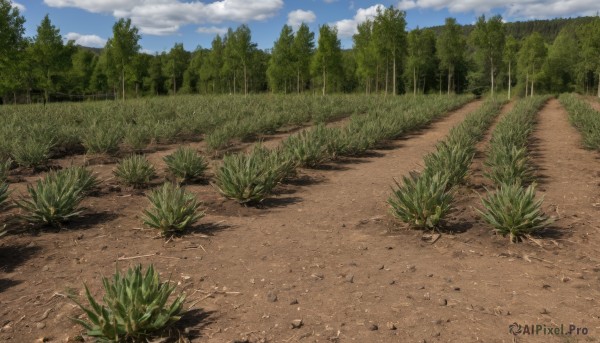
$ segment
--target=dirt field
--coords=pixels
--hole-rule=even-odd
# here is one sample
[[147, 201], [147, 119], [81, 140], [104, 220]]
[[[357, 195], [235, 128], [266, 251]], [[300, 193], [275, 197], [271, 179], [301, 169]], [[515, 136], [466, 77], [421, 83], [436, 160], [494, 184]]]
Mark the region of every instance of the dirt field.
[[[219, 196], [209, 183], [187, 187], [205, 202], [207, 216], [188, 234], [165, 241], [152, 230], [143, 229], [138, 215], [148, 204], [143, 193], [121, 189], [111, 177], [112, 164], [92, 166], [105, 181], [100, 193], [85, 200], [86, 215], [59, 231], [46, 230], [7, 235], [0, 240], [0, 341], [33, 342], [44, 337], [53, 342], [65, 342], [83, 332], [67, 318], [82, 314], [64, 295], [71, 292], [81, 293], [85, 281], [95, 294], [101, 294], [100, 277], [137, 263], [154, 263], [165, 279], [170, 276], [188, 296], [186, 306], [190, 311], [175, 329], [194, 342], [600, 342], [600, 235], [600, 167], [599, 153], [581, 149], [579, 133], [569, 124], [565, 110], [553, 98], [540, 112], [530, 149], [538, 172], [539, 195], [545, 195], [544, 210], [558, 220], [536, 240], [513, 245], [505, 238], [494, 235], [475, 213], [485, 184], [481, 175], [486, 141], [479, 145], [469, 185], [459, 190], [456, 207], [439, 238], [432, 243], [422, 231], [407, 230], [390, 215], [386, 202], [394, 178], [422, 168], [423, 156], [457, 124], [482, 103], [470, 103], [423, 130], [361, 158], [345, 159], [314, 170], [302, 170], [297, 178], [284, 185], [260, 207], [242, 207]], [[570, 324], [587, 329], [588, 334], [576, 336], [510, 335], [508, 326], [513, 323], [568, 328]], [[38, 176], [11, 176], [12, 188], [22, 192], [26, 183]], [[163, 169], [162, 159], [174, 146], [150, 154], [150, 160]], [[303, 320], [300, 328], [292, 328], [293, 320]], [[72, 160], [63, 160], [56, 163], [68, 166]]]

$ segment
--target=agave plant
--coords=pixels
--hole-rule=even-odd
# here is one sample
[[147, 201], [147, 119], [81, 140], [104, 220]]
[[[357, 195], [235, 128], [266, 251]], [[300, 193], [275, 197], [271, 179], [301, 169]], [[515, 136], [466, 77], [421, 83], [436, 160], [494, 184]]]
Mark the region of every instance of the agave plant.
[[533, 179], [533, 171], [530, 165], [526, 149], [513, 146], [506, 148], [502, 146], [492, 147], [484, 164], [488, 167], [488, 171], [484, 175], [492, 181], [497, 185], [506, 184], [521, 184], [529, 182]]
[[102, 304], [95, 300], [88, 287], [84, 284], [86, 297], [89, 303], [89, 307], [85, 306], [74, 297], [70, 297], [87, 315], [88, 320], [72, 319], [77, 323], [83, 326], [87, 331], [87, 335], [101, 342], [145, 342], [154, 334], [159, 333], [180, 319], [183, 312], [183, 304], [185, 300], [185, 294], [178, 295], [172, 303], [168, 305], [168, 300], [175, 288], [168, 282], [161, 282], [158, 274], [151, 264], [143, 274], [141, 264], [129, 269], [126, 274], [122, 275], [117, 271], [111, 280], [105, 277], [102, 278], [105, 293]]
[[179, 179], [186, 181], [201, 177], [208, 167], [208, 164], [204, 158], [194, 149], [185, 147], [179, 147], [174, 153], [165, 157], [164, 160], [170, 172]]
[[442, 178], [448, 178], [448, 186], [451, 187], [463, 183], [468, 173], [469, 167], [474, 156], [475, 152], [472, 146], [454, 145], [450, 145], [442, 142], [438, 147], [437, 151], [424, 157], [425, 163], [425, 167], [424, 174], [434, 174], [438, 173], [442, 174]]
[[147, 159], [147, 158], [141, 155], [133, 155], [122, 160], [117, 166], [113, 173], [123, 184], [136, 188], [141, 188], [148, 184], [155, 175], [155, 169], [151, 163]]
[[328, 150], [329, 133], [326, 127], [320, 125], [316, 128], [311, 130], [305, 130], [295, 135], [290, 136], [282, 143], [282, 149], [295, 161], [301, 166], [306, 167], [315, 167], [329, 158], [330, 154]]
[[82, 138], [82, 142], [88, 154], [115, 154], [119, 149], [119, 145], [123, 138], [123, 131], [117, 128], [104, 125], [94, 125]]
[[415, 173], [411, 173], [409, 177], [404, 176], [402, 186], [396, 181], [396, 189], [392, 189], [394, 194], [389, 198], [388, 202], [391, 206], [393, 215], [408, 224], [417, 228], [427, 228], [432, 229], [437, 227], [439, 223], [451, 209], [451, 205], [453, 198], [451, 189], [448, 189], [448, 177], [438, 173], [432, 175], [427, 173], [419, 175]]
[[53, 143], [49, 142], [45, 142], [35, 138], [30, 137], [26, 139], [14, 144], [12, 151], [13, 158], [18, 165], [27, 168], [38, 168], [44, 166], [48, 161], [50, 157], [50, 153]]
[[222, 164], [218, 169], [215, 177], [216, 181], [215, 184], [218, 190], [226, 197], [236, 200], [241, 203], [261, 202], [281, 180], [290, 166], [290, 159], [285, 158], [285, 155], [271, 155], [260, 148], [256, 148], [252, 151], [245, 154], [234, 154], [224, 156]]
[[7, 180], [10, 169], [12, 165], [13, 160], [9, 158], [4, 162], [0, 162], [0, 182], [3, 182]]
[[6, 205], [5, 203], [8, 198], [9, 194], [10, 194], [8, 190], [9, 187], [8, 184], [2, 181], [0, 181], [0, 209], [4, 207]]
[[99, 181], [92, 173], [92, 172], [84, 167], [70, 167], [56, 172], [52, 172], [48, 174], [47, 179], [54, 180], [58, 178], [64, 177], [70, 179], [72, 179], [80, 190], [83, 195], [87, 194], [99, 185]]
[[35, 186], [29, 185], [27, 187], [30, 199], [21, 198], [20, 200], [15, 200], [15, 204], [20, 208], [25, 211], [23, 218], [31, 223], [38, 224], [57, 226], [80, 214], [79, 204], [83, 198], [82, 189], [77, 179], [70, 177], [66, 174], [56, 174], [43, 180], [38, 180]]
[[151, 192], [148, 197], [152, 205], [149, 209], [144, 210], [144, 224], [156, 229], [160, 229], [164, 233], [171, 231], [182, 231], [204, 216], [204, 213], [199, 211], [200, 204], [193, 194], [185, 192], [185, 190], [176, 185], [169, 183], [165, 183], [162, 187]]
[[489, 193], [487, 197], [482, 199], [484, 210], [477, 210], [485, 221], [489, 223], [497, 232], [504, 236], [509, 235], [510, 241], [514, 242], [518, 241], [521, 237], [535, 232], [551, 224], [554, 219], [545, 216], [541, 210], [543, 199], [536, 200], [535, 195], [535, 184], [531, 184], [526, 189], [517, 184], [502, 184], [498, 190], [493, 193]]

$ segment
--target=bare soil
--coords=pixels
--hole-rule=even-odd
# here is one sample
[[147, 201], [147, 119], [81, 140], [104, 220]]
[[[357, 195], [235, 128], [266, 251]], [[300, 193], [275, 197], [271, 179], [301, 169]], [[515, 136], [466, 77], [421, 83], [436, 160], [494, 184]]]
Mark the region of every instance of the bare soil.
[[[142, 192], [121, 189], [106, 181], [100, 193], [85, 200], [86, 214], [61, 230], [29, 230], [0, 239], [0, 341], [33, 342], [43, 337], [52, 342], [64, 342], [83, 331], [68, 319], [82, 313], [65, 295], [72, 292], [81, 295], [84, 281], [97, 296], [102, 294], [100, 277], [137, 263], [152, 264], [189, 296], [185, 306], [191, 310], [174, 329], [193, 342], [555, 342], [598, 341], [600, 334], [599, 314], [600, 280], [599, 196], [600, 172], [598, 154], [581, 148], [579, 133], [569, 125], [565, 110], [553, 99], [540, 111], [530, 150], [538, 170], [539, 194], [545, 196], [544, 210], [558, 221], [534, 240], [514, 244], [495, 234], [478, 218], [479, 196], [483, 194], [482, 163], [487, 139], [480, 145], [470, 181], [458, 194], [456, 208], [445, 225], [440, 238], [432, 242], [429, 233], [406, 229], [392, 217], [386, 203], [393, 180], [421, 168], [423, 155], [434, 150], [436, 143], [482, 103], [472, 102], [422, 130], [360, 158], [343, 159], [314, 170], [302, 170], [297, 178], [280, 187], [277, 194], [258, 207], [243, 207], [222, 198], [208, 183], [187, 186], [205, 202], [207, 215], [187, 234], [167, 240], [142, 226], [139, 216], [148, 203]], [[573, 324], [588, 328], [588, 335], [572, 337], [536, 336], [512, 336], [507, 329], [511, 323], [538, 324], [550, 327]], [[111, 166], [94, 165], [103, 177], [110, 178]], [[303, 320], [300, 328], [292, 328], [293, 320]]]

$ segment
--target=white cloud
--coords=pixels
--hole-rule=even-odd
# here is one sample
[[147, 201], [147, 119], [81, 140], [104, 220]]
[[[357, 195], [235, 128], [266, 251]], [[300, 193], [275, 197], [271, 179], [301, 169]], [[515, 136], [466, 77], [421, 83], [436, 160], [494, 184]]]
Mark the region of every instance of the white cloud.
[[22, 12], [26, 11], [26, 7], [23, 5], [15, 1], [11, 1], [12, 6], [16, 8], [21, 12]]
[[294, 28], [295, 29], [299, 27], [303, 23], [311, 23], [315, 21], [316, 20], [316, 16], [314, 12], [301, 10], [299, 10], [301, 9], [290, 12], [288, 15], [288, 19], [287, 24]]
[[324, 0], [325, 3], [331, 3], [336, 2], [339, 0]]
[[213, 26], [209, 27], [200, 27], [195, 31], [202, 34], [217, 34], [221, 35], [226, 34], [228, 29], [223, 27], [220, 27]]
[[527, 19], [556, 17], [561, 16], [594, 15], [600, 10], [600, 1], [596, 0], [523, 0], [517, 1], [493, 0], [400, 0], [397, 6], [400, 9], [407, 10], [415, 8], [434, 9], [441, 9], [446, 8], [451, 12], [464, 12], [489, 13], [493, 9], [500, 10], [504, 10], [503, 15], [507, 17]]
[[127, 1], [119, 0], [44, 0], [44, 3], [51, 7], [73, 7], [96, 13], [110, 13], [117, 18], [131, 18], [133, 24], [140, 28], [141, 33], [153, 35], [168, 35], [177, 33], [182, 25], [195, 24], [220, 23], [226, 21], [242, 23], [264, 20], [274, 16], [283, 6], [283, 0], [262, 0], [258, 1], [240, 0], [222, 0], [209, 2], [170, 0], [131, 0]]
[[96, 35], [83, 35], [78, 33], [72, 32], [68, 32], [65, 37], [67, 40], [71, 40], [75, 41], [75, 44], [88, 47], [101, 48], [106, 45], [107, 40]]
[[356, 14], [353, 19], [346, 19], [338, 21], [332, 24], [332, 25], [336, 27], [338, 31], [338, 35], [341, 37], [352, 37], [357, 31], [357, 26], [362, 23], [370, 19], [374, 18], [377, 14], [377, 9], [385, 10], [385, 7], [381, 4], [377, 4], [365, 9], [361, 8], [358, 9]]

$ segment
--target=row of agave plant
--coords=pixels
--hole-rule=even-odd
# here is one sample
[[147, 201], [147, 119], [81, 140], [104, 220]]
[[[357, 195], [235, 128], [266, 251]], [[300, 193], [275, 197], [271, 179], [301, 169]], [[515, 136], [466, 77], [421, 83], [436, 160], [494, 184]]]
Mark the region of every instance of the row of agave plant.
[[343, 127], [328, 127], [321, 125], [290, 136], [276, 149], [270, 150], [258, 144], [250, 152], [225, 155], [215, 174], [215, 185], [224, 196], [244, 204], [260, 202], [270, 195], [275, 187], [301, 167], [311, 168], [343, 156], [356, 156], [376, 147], [384, 141], [398, 138], [407, 133], [421, 128], [448, 111], [461, 105], [470, 100], [471, 96], [441, 97], [430, 97], [431, 101], [412, 101], [394, 111], [381, 111], [376, 109], [364, 115], [352, 117], [349, 123]]
[[396, 180], [392, 188], [393, 194], [388, 200], [394, 216], [413, 227], [418, 228], [434, 229], [438, 227], [446, 215], [451, 211], [455, 193], [457, 186], [465, 183], [471, 163], [476, 153], [476, 143], [481, 140], [500, 110], [504, 102], [495, 98], [488, 98], [479, 109], [472, 113], [460, 124], [452, 129], [446, 138], [437, 144], [437, 150], [424, 157], [425, 167], [421, 173], [411, 172], [409, 176], [404, 176], [401, 184]]
[[[99, 186], [99, 181], [92, 172], [84, 167], [71, 167], [62, 170], [49, 172], [46, 177], [27, 187], [28, 197], [22, 196], [14, 200], [14, 204], [21, 210], [21, 219], [36, 225], [47, 225], [57, 227], [82, 214], [81, 201]], [[187, 192], [176, 183], [166, 182], [160, 187], [149, 193], [148, 198], [151, 203], [151, 207], [144, 211], [144, 223], [165, 233], [182, 230], [192, 224], [204, 215], [200, 210], [200, 203], [193, 194]], [[172, 154], [164, 158], [169, 171], [176, 181], [185, 182], [202, 176], [208, 165], [204, 158], [191, 148], [180, 147]], [[114, 174], [123, 184], [136, 188], [145, 186], [155, 176], [155, 169], [146, 158], [140, 155], [134, 155], [121, 161], [114, 170]], [[8, 206], [9, 189], [7, 181], [7, 171], [10, 161], [0, 167], [0, 208]]]
[[516, 104], [513, 110], [500, 121], [493, 134], [487, 154], [487, 158], [485, 162], [487, 169], [485, 176], [494, 184], [495, 190], [489, 191], [486, 198], [482, 199], [484, 210], [480, 212], [484, 220], [488, 223], [500, 234], [504, 236], [508, 235], [511, 242], [515, 242], [551, 224], [553, 220], [545, 215], [541, 209], [543, 198], [536, 199], [535, 173], [528, 152], [528, 143], [530, 135], [533, 131], [537, 112], [548, 100], [549, 96], [539, 96], [521, 100]]
[[[528, 139], [535, 122], [535, 115], [548, 98], [540, 96], [522, 100], [499, 122], [492, 136], [485, 163], [486, 170], [485, 175], [495, 186], [495, 190], [488, 193], [482, 200], [483, 210], [477, 210], [483, 219], [494, 228], [496, 232], [504, 236], [509, 235], [511, 243], [519, 239], [551, 224], [552, 220], [543, 214], [541, 210], [542, 199], [536, 201], [535, 186], [533, 182], [533, 171], [527, 150]], [[421, 228], [437, 228], [441, 221], [452, 209], [453, 194], [456, 186], [464, 182], [475, 152], [475, 144], [490, 125], [501, 104], [489, 99], [480, 110], [472, 114], [460, 125], [451, 131], [446, 140], [438, 144], [437, 151], [425, 157], [425, 170], [420, 174], [415, 173], [403, 178], [403, 184], [396, 183], [393, 194], [389, 201], [394, 215], [413, 226]]]
[[589, 149], [600, 150], [600, 114], [584, 100], [574, 94], [562, 94], [559, 98], [560, 102], [565, 107], [569, 114], [569, 119], [572, 125], [579, 130], [582, 136], [584, 146]]

